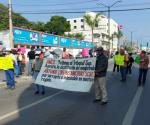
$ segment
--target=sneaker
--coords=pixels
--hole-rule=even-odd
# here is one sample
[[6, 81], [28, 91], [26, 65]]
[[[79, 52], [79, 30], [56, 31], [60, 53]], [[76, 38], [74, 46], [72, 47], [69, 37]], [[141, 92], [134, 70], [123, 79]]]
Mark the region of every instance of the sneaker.
[[95, 99], [94, 98], [93, 103], [97, 103], [101, 101], [101, 99]]
[[101, 105], [105, 105], [109, 102], [105, 101], [106, 102], [103, 101], [102, 100]]
[[10, 89], [12, 87], [8, 86], [4, 89]]
[[11, 86], [10, 89], [13, 90], [15, 89], [15, 86]]

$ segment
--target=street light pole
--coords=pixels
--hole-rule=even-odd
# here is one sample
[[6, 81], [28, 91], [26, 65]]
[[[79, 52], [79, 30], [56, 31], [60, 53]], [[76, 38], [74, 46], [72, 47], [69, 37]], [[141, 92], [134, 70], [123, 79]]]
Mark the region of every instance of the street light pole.
[[13, 38], [13, 30], [12, 17], [12, 0], [7, 1], [9, 2], [9, 37], [10, 47], [13, 48], [14, 47]]
[[133, 32], [131, 30], [131, 50], [132, 48], [132, 43], [133, 45], [132, 41], [133, 37]]
[[110, 40], [111, 33], [110, 30], [110, 6], [108, 6], [108, 38], [109, 48], [109, 52], [110, 50], [111, 43]]
[[[109, 51], [110, 51], [110, 46], [111, 46], [110, 37], [111, 37], [111, 32], [110, 32], [110, 12], [112, 11], [110, 10], [113, 6], [122, 1], [121, 0], [119, 0], [113, 3], [112, 5], [109, 6], [102, 3], [99, 3], [97, 5], [101, 5], [105, 7], [108, 9], [108, 36], [109, 38], [108, 38], [108, 43], [109, 43]], [[113, 49], [113, 43], [112, 43], [112, 49]], [[112, 41], [113, 42], [113, 41]]]

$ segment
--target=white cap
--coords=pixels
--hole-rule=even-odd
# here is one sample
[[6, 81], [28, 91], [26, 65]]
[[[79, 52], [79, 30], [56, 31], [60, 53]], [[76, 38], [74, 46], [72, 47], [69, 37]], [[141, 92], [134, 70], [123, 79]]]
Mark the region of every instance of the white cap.
[[35, 54], [41, 54], [41, 51], [35, 51]]
[[6, 48], [6, 51], [11, 51], [11, 48]]
[[50, 49], [48, 48], [50, 47], [45, 47], [46, 50]]

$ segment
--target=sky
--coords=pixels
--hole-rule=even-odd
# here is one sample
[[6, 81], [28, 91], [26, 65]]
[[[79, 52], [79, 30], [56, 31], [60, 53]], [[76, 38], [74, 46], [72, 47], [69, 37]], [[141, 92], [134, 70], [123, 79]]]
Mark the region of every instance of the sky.
[[[99, 4], [101, 3], [110, 6], [118, 0], [67, 0], [12, 0], [12, 5], [14, 13], [15, 12], [22, 13], [21, 15], [28, 19], [30, 21], [38, 21], [47, 22], [50, 18], [52, 16], [56, 15], [63, 16], [67, 18], [73, 18], [80, 17], [84, 15], [84, 13], [70, 13], [72, 14], [67, 13], [55, 14], [54, 12], [74, 11], [78, 12], [93, 11], [100, 11], [107, 10], [107, 8]], [[148, 41], [150, 45], [150, 10], [143, 10], [141, 11], [127, 11], [111, 12], [111, 18], [112, 18], [119, 24], [123, 26], [122, 30], [124, 34], [128, 39], [129, 40], [131, 40], [131, 33], [132, 31], [132, 35], [133, 41], [138, 41], [138, 42], [143, 44], [144, 46]], [[115, 6], [111, 7], [111, 10], [122, 10], [127, 9], [146, 8], [150, 8], [150, 1], [148, 0], [121, 0], [123, 1], [117, 3]], [[41, 12], [52, 13], [50, 14], [22, 14], [25, 13], [30, 13], [33, 12]], [[8, 5], [8, 0], [0, 0], [0, 4], [1, 3]], [[107, 12], [103, 13], [107, 15]]]

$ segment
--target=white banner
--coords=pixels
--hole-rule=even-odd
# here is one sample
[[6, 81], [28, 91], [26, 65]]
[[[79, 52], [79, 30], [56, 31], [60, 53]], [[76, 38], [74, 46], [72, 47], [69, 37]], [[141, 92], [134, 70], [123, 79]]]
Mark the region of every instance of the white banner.
[[59, 60], [53, 59], [45, 59], [42, 66], [41, 70], [37, 78], [35, 83], [49, 87], [66, 90], [71, 91], [87, 92], [91, 90], [90, 89], [93, 83], [94, 79], [95, 63], [95, 59], [93, 58], [85, 58], [81, 59], [57, 59]]

